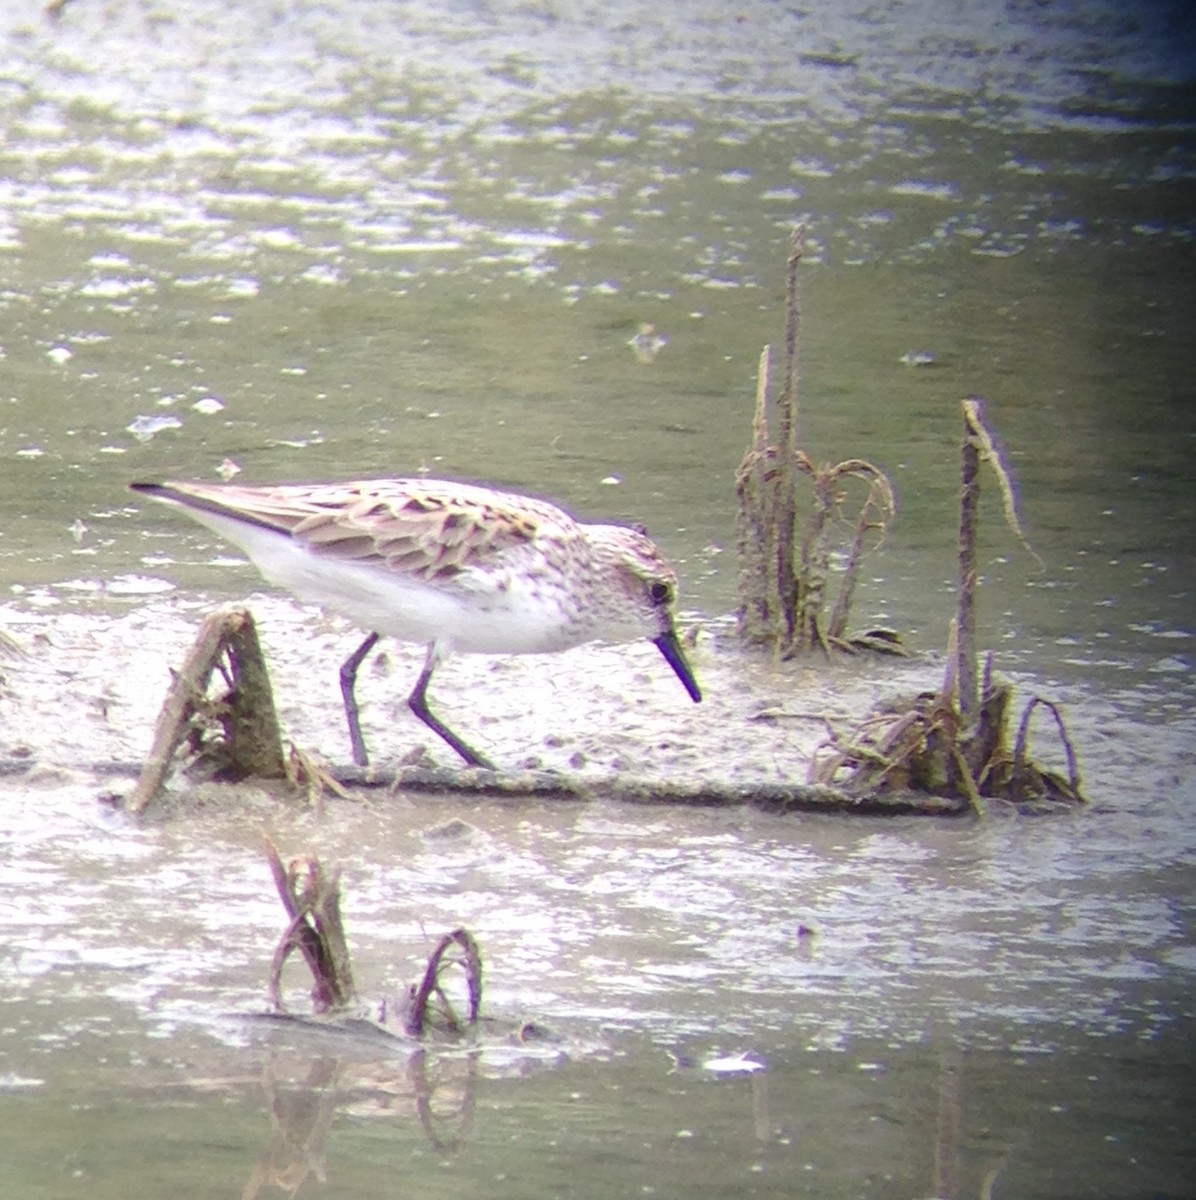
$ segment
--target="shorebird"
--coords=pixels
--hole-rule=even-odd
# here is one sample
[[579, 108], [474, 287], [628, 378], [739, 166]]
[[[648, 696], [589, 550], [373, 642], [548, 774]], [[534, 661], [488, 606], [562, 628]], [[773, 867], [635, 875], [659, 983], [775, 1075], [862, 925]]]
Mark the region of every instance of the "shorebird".
[[383, 635], [426, 645], [424, 666], [407, 701], [412, 712], [471, 766], [495, 768], [428, 709], [427, 692], [433, 672], [453, 651], [504, 654], [556, 652], [596, 640], [623, 642], [647, 638], [657, 646], [695, 703], [702, 695], [674, 628], [677, 576], [651, 540], [639, 528], [579, 522], [548, 501], [477, 485], [421, 479], [388, 479], [346, 483], [251, 486], [182, 482], [132, 483], [132, 490], [178, 508], [241, 548], [267, 579], [301, 598], [342, 614], [371, 632], [340, 668], [340, 683], [355, 764], [369, 765], [355, 695], [357, 670]]

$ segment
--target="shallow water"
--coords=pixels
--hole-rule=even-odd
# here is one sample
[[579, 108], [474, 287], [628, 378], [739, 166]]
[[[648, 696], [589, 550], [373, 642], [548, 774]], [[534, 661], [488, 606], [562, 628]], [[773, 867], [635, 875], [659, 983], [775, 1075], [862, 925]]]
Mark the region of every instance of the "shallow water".
[[[0, 662], [0, 746], [38, 761], [0, 808], [4, 1005], [0, 1051], [0, 1160], [8, 1190], [27, 1196], [228, 1195], [272, 1152], [276, 1168], [308, 1159], [308, 1190], [365, 1197], [408, 1184], [477, 1194], [1182, 1195], [1189, 1189], [1192, 939], [1193, 296], [1192, 17], [1182, 4], [1021, 6], [906, 4], [673, 8], [524, 6], [107, 4], [75, 0], [52, 22], [31, 8], [1, 16], [0, 268], [0, 623], [34, 652]], [[168, 818], [137, 828], [98, 803], [93, 763], [143, 754], [162, 687], [201, 611], [261, 583], [208, 535], [127, 496], [131, 477], [210, 477], [229, 458], [253, 481], [430, 471], [552, 495], [585, 516], [642, 519], [679, 566], [710, 703], [694, 709], [649, 649], [593, 650], [546, 660], [452, 662], [437, 679], [438, 704], [506, 761], [769, 780], [802, 771], [816, 727], [749, 720], [764, 707], [844, 714], [890, 692], [933, 684], [950, 609], [960, 396], [982, 392], [1008, 453], [1039, 568], [984, 503], [982, 637], [1022, 688], [1066, 701], [1094, 806], [1045, 819], [862, 823], [744, 813], [379, 798], [314, 814], [267, 796], [199, 792]], [[911, 664], [782, 673], [726, 665], [709, 618], [734, 606], [733, 479], [747, 441], [760, 345], [781, 342], [784, 257], [793, 220], [804, 219], [801, 438], [816, 459], [864, 456], [893, 474], [900, 518], [869, 569], [855, 623], [898, 626], [924, 656]], [[259, 845], [266, 828], [288, 854], [310, 846], [345, 869], [347, 917], [362, 991], [374, 997], [409, 980], [435, 932], [464, 923], [482, 938], [499, 1030], [530, 1017], [555, 1035], [537, 1046], [489, 1035], [480, 1060], [434, 1054], [423, 1069], [369, 1046], [315, 1043], [253, 1022], [280, 919]], [[334, 760], [345, 755], [332, 671], [352, 632], [266, 598], [255, 602], [291, 733]], [[367, 735], [384, 758], [417, 740], [401, 704], [419, 654], [395, 649], [365, 682]], [[644, 321], [670, 339], [647, 365], [627, 344]], [[743, 1051], [768, 1069], [721, 1076], [700, 1064]], [[421, 1119], [417, 1097], [430, 1086], [443, 1121]]]

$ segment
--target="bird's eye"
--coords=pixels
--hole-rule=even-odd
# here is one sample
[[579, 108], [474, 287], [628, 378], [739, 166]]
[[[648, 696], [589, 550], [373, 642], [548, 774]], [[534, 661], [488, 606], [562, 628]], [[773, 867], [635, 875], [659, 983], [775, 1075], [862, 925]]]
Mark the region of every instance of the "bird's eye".
[[662, 606], [671, 602], [673, 597], [672, 588], [666, 583], [657, 581], [651, 584], [649, 591], [650, 600], [654, 606]]

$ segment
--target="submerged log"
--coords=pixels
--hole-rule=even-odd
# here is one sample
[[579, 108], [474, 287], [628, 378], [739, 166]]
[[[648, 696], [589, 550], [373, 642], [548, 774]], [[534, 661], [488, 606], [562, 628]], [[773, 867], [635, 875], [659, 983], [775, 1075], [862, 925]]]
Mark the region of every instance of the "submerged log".
[[597, 779], [534, 771], [506, 773], [474, 768], [436, 768], [409, 766], [395, 769], [343, 767], [333, 770], [334, 779], [348, 787], [500, 797], [521, 797], [572, 802], [613, 801], [644, 805], [674, 805], [690, 807], [748, 807], [776, 813], [816, 812], [876, 816], [919, 815], [955, 815], [968, 809], [958, 798], [918, 794], [911, 790], [889, 789], [866, 795], [825, 783], [773, 782], [734, 783], [729, 781], [676, 782], [638, 779], [617, 775]]
[[[679, 807], [745, 807], [779, 813], [811, 812], [860, 816], [949, 816], [968, 811], [958, 798], [920, 794], [906, 784], [868, 794], [821, 782], [780, 781], [736, 782], [721, 780], [675, 782], [614, 775], [599, 779], [546, 772], [493, 772], [467, 768], [415, 767], [372, 767], [366, 770], [350, 765], [327, 768], [323, 772], [343, 795], [354, 789], [534, 800], [579, 804], [598, 801], [646, 805], [675, 805]], [[74, 769], [106, 777], [137, 776], [143, 764], [132, 762], [79, 763]], [[37, 767], [36, 759], [0, 759], [0, 776], [27, 774]], [[104, 800], [120, 804], [119, 796], [105, 794]]]

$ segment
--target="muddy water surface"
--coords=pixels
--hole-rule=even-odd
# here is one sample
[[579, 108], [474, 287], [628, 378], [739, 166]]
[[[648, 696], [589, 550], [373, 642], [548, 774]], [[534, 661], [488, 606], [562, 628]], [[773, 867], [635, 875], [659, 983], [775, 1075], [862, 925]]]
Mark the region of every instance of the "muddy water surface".
[[[1183, 1195], [1189, 1188], [1193, 860], [1192, 205], [1191, 17], [1183, 5], [940, 6], [711, 7], [489, 10], [483, 6], [72, 3], [53, 22], [32, 6], [4, 14], [0, 194], [0, 621], [31, 653], [0, 661], [0, 748], [23, 772], [1, 782], [0, 1181], [29, 1197], [392, 1193], [396, 1186], [475, 1195]], [[538, 491], [588, 516], [642, 519], [679, 566], [708, 704], [691, 706], [651, 647], [585, 650], [548, 660], [451, 662], [436, 681], [440, 708], [501, 762], [666, 777], [800, 777], [827, 714], [842, 720], [888, 694], [934, 685], [950, 609], [959, 396], [983, 392], [1007, 448], [1041, 570], [987, 508], [982, 636], [1022, 689], [1065, 701], [1094, 803], [1084, 814], [984, 821], [859, 823], [757, 814], [377, 796], [314, 813], [274, 795], [181, 790], [172, 809], [137, 827], [98, 797], [127, 783], [96, 768], [143, 755], [166, 676], [208, 606], [262, 586], [225, 546], [126, 495], [131, 477], [210, 477], [227, 458], [251, 481], [430, 471]], [[857, 600], [857, 623], [899, 626], [921, 654], [911, 665], [773, 668], [728, 654], [719, 617], [734, 605], [733, 477], [746, 440], [760, 345], [780, 341], [783, 255], [796, 218], [810, 223], [804, 278], [802, 439], [816, 459], [866, 456], [894, 476], [901, 513]], [[408, 1055], [358, 1037], [317, 1039], [255, 1021], [280, 917], [260, 849], [263, 833], [341, 864], [360, 986], [371, 998], [402, 988], [437, 932], [464, 922], [483, 940], [492, 1017], [481, 1054]], [[334, 761], [345, 755], [334, 673], [355, 632], [273, 596], [254, 599], [290, 733]], [[397, 758], [421, 739], [402, 708], [419, 653], [394, 647], [364, 682], [367, 734], [380, 759]], [[650, 364], [627, 344], [645, 321], [669, 338]], [[544, 1025], [543, 1039], [511, 1040], [524, 1019]]]

